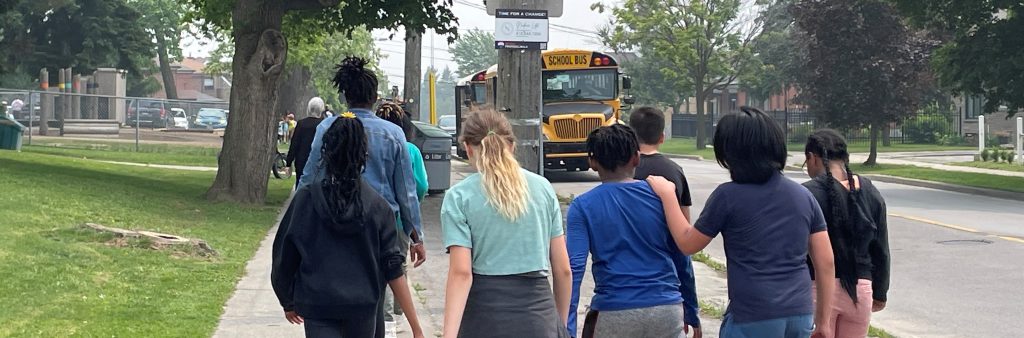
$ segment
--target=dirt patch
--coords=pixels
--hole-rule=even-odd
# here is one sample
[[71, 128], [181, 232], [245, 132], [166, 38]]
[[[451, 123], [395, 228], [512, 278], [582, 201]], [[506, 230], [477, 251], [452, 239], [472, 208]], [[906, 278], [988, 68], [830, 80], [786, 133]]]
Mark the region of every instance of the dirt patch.
[[80, 228], [111, 235], [110, 239], [105, 242], [108, 246], [154, 250], [171, 252], [172, 256], [180, 258], [194, 257], [211, 258], [220, 254], [203, 240], [187, 238], [175, 235], [143, 231], [130, 230], [105, 226], [92, 223], [85, 223]]

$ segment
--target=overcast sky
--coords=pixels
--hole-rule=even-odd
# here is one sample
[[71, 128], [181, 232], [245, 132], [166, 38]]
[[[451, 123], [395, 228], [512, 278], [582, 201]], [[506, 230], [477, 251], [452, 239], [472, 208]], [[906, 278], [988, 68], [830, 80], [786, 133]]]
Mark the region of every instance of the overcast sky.
[[[594, 32], [608, 21], [608, 13], [601, 14], [590, 10], [590, 6], [598, 0], [563, 0], [564, 11], [562, 17], [549, 19], [549, 48], [577, 48], [603, 50]], [[380, 63], [387, 75], [391, 84], [401, 87], [403, 83], [404, 65], [404, 41], [400, 39], [405, 34], [401, 32], [395, 33], [395, 40], [387, 40], [390, 32], [381, 30], [373, 32], [374, 38], [386, 40], [375, 42], [386, 56]], [[458, 27], [460, 31], [475, 28], [494, 32], [494, 18], [488, 15], [484, 9], [483, 0], [454, 0], [455, 4], [452, 10], [459, 20]], [[422, 55], [422, 66], [424, 71], [431, 63], [431, 50], [434, 56], [433, 63], [439, 70], [447, 66], [454, 71], [457, 66], [448, 50], [446, 37], [431, 33], [424, 36]], [[209, 41], [199, 41], [188, 37], [182, 40], [185, 55], [196, 57], [207, 56], [214, 47]], [[433, 38], [433, 48], [431, 48], [431, 38]]]

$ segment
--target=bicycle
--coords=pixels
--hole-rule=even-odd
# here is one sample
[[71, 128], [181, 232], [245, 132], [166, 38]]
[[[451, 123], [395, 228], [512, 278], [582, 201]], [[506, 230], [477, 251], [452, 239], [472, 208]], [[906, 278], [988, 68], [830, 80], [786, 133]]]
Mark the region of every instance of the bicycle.
[[291, 168], [287, 164], [287, 158], [285, 154], [276, 149], [275, 146], [274, 153], [272, 156], [272, 172], [274, 177], [278, 179], [287, 179], [291, 178], [293, 174]]

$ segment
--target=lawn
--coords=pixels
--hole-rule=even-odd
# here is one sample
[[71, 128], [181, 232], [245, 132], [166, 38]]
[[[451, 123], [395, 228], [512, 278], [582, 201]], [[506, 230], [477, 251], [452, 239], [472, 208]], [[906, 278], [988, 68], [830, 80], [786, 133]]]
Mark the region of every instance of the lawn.
[[217, 167], [217, 158], [220, 148], [188, 145], [141, 143], [137, 152], [134, 143], [94, 141], [82, 141], [62, 140], [60, 141], [35, 142], [30, 146], [23, 146], [23, 151], [28, 152], [87, 159], [141, 163], [173, 165], [202, 166]]
[[1024, 166], [1017, 163], [1011, 164], [1006, 163], [986, 162], [975, 161], [973, 162], [967, 162], [951, 163], [951, 165], [979, 168], [1012, 171], [1020, 172], [1024, 172]]
[[[0, 336], [64, 337], [73, 335], [96, 337], [207, 337], [212, 334], [226, 301], [244, 270], [244, 266], [273, 222], [289, 190], [289, 182], [272, 179], [267, 206], [249, 207], [228, 203], [210, 203], [202, 197], [214, 174], [116, 165], [30, 152], [0, 152], [0, 211], [4, 234], [0, 239], [0, 275], [5, 277], [0, 289]], [[205, 240], [220, 253], [215, 257], [201, 257], [184, 250], [153, 250], [144, 242], [127, 243], [116, 241], [110, 236], [80, 229], [79, 224], [92, 222], [114, 227], [149, 230]]]
[[[691, 138], [675, 138], [667, 140], [661, 148], [661, 152], [670, 154], [685, 155], [697, 155], [701, 156], [706, 160], [714, 160], [714, 151], [710, 148], [702, 150], [697, 150], [695, 140]], [[888, 147], [878, 146], [878, 152], [914, 152], [937, 151], [966, 150], [976, 149], [976, 147], [956, 146], [948, 146], [917, 144], [894, 144]], [[867, 145], [855, 144], [850, 146], [849, 151], [855, 153], [867, 153], [869, 149]], [[792, 143], [787, 146], [788, 151], [802, 151], [805, 145]], [[709, 138], [708, 143], [710, 147], [711, 140]]]
[[966, 186], [1024, 193], [1024, 178], [995, 175], [955, 172], [914, 166], [881, 164], [874, 166], [865, 166], [861, 164], [855, 164], [850, 167], [855, 173], [872, 174], [879, 174], [939, 182]]

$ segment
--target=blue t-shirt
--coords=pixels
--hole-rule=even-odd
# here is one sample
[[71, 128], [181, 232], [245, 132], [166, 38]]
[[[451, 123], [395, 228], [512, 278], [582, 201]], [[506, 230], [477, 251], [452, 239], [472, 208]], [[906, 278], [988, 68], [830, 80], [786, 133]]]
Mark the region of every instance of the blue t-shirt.
[[739, 184], [730, 182], [720, 185], [709, 197], [695, 225], [697, 230], [712, 238], [722, 233], [727, 261], [728, 288], [730, 303], [727, 310], [737, 322], [749, 322], [801, 315], [814, 314], [811, 281], [806, 261], [808, 253], [809, 235], [826, 229], [826, 224], [818, 203], [807, 189], [778, 173], [764, 184]]
[[[599, 311], [610, 311], [642, 308], [661, 305], [686, 303], [686, 324], [699, 325], [697, 317], [697, 304], [692, 278], [679, 278], [679, 275], [692, 276], [691, 260], [679, 251], [668, 230], [661, 201], [645, 180], [625, 183], [604, 183], [575, 199], [569, 208], [567, 223], [567, 244], [573, 276], [573, 287], [568, 324], [569, 331], [574, 334], [576, 330], [576, 316], [580, 292], [580, 285], [586, 269], [588, 253], [592, 256], [592, 266], [595, 285], [595, 293], [590, 305], [592, 309]], [[681, 286], [681, 279], [687, 282]]]

